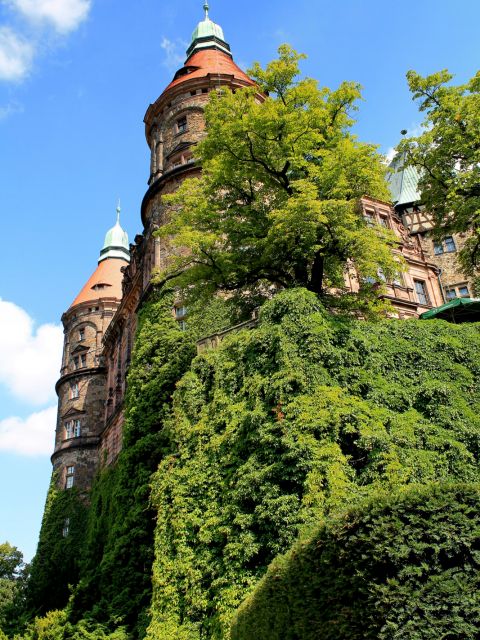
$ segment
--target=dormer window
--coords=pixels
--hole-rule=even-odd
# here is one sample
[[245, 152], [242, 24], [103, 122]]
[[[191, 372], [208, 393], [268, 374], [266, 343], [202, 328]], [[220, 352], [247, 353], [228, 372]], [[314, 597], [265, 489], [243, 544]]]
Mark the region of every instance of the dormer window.
[[177, 120], [177, 134], [181, 134], [186, 132], [188, 128], [187, 117], [185, 116]]

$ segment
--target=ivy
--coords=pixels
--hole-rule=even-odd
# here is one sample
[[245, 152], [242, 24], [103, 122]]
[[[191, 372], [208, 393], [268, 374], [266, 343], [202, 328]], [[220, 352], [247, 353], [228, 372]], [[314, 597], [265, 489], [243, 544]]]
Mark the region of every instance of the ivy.
[[[57, 488], [57, 478], [54, 472], [47, 497], [37, 551], [31, 566], [31, 572], [26, 591], [26, 612], [28, 617], [45, 614], [49, 611], [65, 607], [69, 599], [71, 585], [75, 585], [79, 578], [81, 550], [84, 544], [85, 526], [87, 506], [75, 487], [67, 491], [62, 491]], [[68, 519], [68, 533], [64, 530]]]
[[153, 480], [152, 498], [157, 511], [152, 616], [149, 639], [227, 639], [232, 615], [277, 555], [286, 552], [298, 538], [307, 539], [320, 522], [373, 496], [387, 496], [406, 487], [442, 481], [479, 482], [480, 404], [480, 365], [477, 356], [480, 344], [480, 333], [476, 325], [455, 326], [444, 322], [400, 321], [365, 322], [331, 316], [312, 293], [299, 289], [281, 293], [263, 307], [259, 328], [229, 335], [219, 349], [198, 356], [175, 390], [172, 414], [165, 427], [172, 440], [171, 453], [163, 458]]

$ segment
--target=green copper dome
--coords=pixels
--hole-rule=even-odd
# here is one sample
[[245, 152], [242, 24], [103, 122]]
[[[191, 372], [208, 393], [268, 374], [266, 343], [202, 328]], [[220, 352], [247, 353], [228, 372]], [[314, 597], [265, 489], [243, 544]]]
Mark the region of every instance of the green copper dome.
[[197, 26], [192, 35], [192, 40], [189, 48], [186, 54], [190, 57], [194, 52], [205, 49], [214, 48], [221, 50], [230, 55], [230, 48], [225, 39], [223, 30], [221, 26], [213, 22], [209, 17], [209, 5], [206, 1], [204, 5], [205, 17]]
[[200, 22], [194, 31], [192, 35], [192, 43], [196, 40], [200, 38], [209, 38], [213, 37], [223, 41], [225, 40], [223, 30], [221, 26], [215, 23], [207, 16], [204, 20]]
[[99, 263], [109, 258], [117, 258], [130, 261], [129, 243], [128, 234], [123, 229], [120, 224], [120, 205], [117, 208], [117, 221], [114, 227], [108, 230], [105, 237], [104, 245], [100, 253]]

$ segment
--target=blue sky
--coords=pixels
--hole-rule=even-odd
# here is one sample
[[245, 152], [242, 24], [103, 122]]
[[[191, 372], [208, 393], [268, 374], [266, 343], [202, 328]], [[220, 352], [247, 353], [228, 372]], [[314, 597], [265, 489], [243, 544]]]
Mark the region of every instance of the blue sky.
[[[132, 238], [141, 231], [139, 210], [148, 177], [149, 159], [142, 122], [147, 106], [157, 98], [183, 60], [191, 33], [202, 16], [201, 0], [166, 2], [155, 0], [0, 0], [0, 227], [2, 242], [0, 269], [0, 542], [7, 539], [22, 549], [28, 559], [34, 554], [50, 473], [49, 453], [54, 441], [55, 399], [53, 387], [60, 365], [61, 336], [60, 319], [94, 268], [106, 229], [114, 223], [117, 197], [122, 199], [122, 222]], [[264, 64], [275, 56], [278, 45], [286, 41], [309, 56], [303, 67], [306, 74], [333, 88], [345, 79], [358, 81], [365, 87], [355, 130], [362, 140], [378, 143], [385, 154], [397, 143], [400, 129], [414, 130], [422, 121], [406, 87], [405, 74], [409, 68], [426, 74], [447, 67], [461, 83], [476, 73], [479, 57], [479, 0], [405, 0], [399, 4], [376, 0], [345, 0], [341, 3], [306, 0], [231, 3], [224, 0], [211, 0], [211, 18], [222, 25], [237, 62], [244, 68], [257, 60]]]

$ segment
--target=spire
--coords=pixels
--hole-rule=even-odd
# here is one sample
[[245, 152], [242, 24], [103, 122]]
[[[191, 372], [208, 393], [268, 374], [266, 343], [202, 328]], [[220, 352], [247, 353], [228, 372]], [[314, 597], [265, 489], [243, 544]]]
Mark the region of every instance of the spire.
[[99, 263], [110, 258], [115, 258], [122, 259], [126, 261], [130, 261], [129, 245], [128, 234], [123, 229], [120, 224], [120, 214], [121, 212], [120, 199], [116, 208], [117, 216], [116, 225], [109, 230], [106, 235], [104, 245], [100, 253]]
[[231, 57], [230, 48], [224, 37], [223, 29], [217, 24], [212, 21], [209, 16], [210, 9], [208, 0], [205, 0], [203, 7], [205, 14], [204, 20], [199, 23], [192, 36], [191, 44], [187, 52], [187, 57], [190, 58], [192, 54], [198, 51], [208, 49], [216, 49], [225, 53]]

